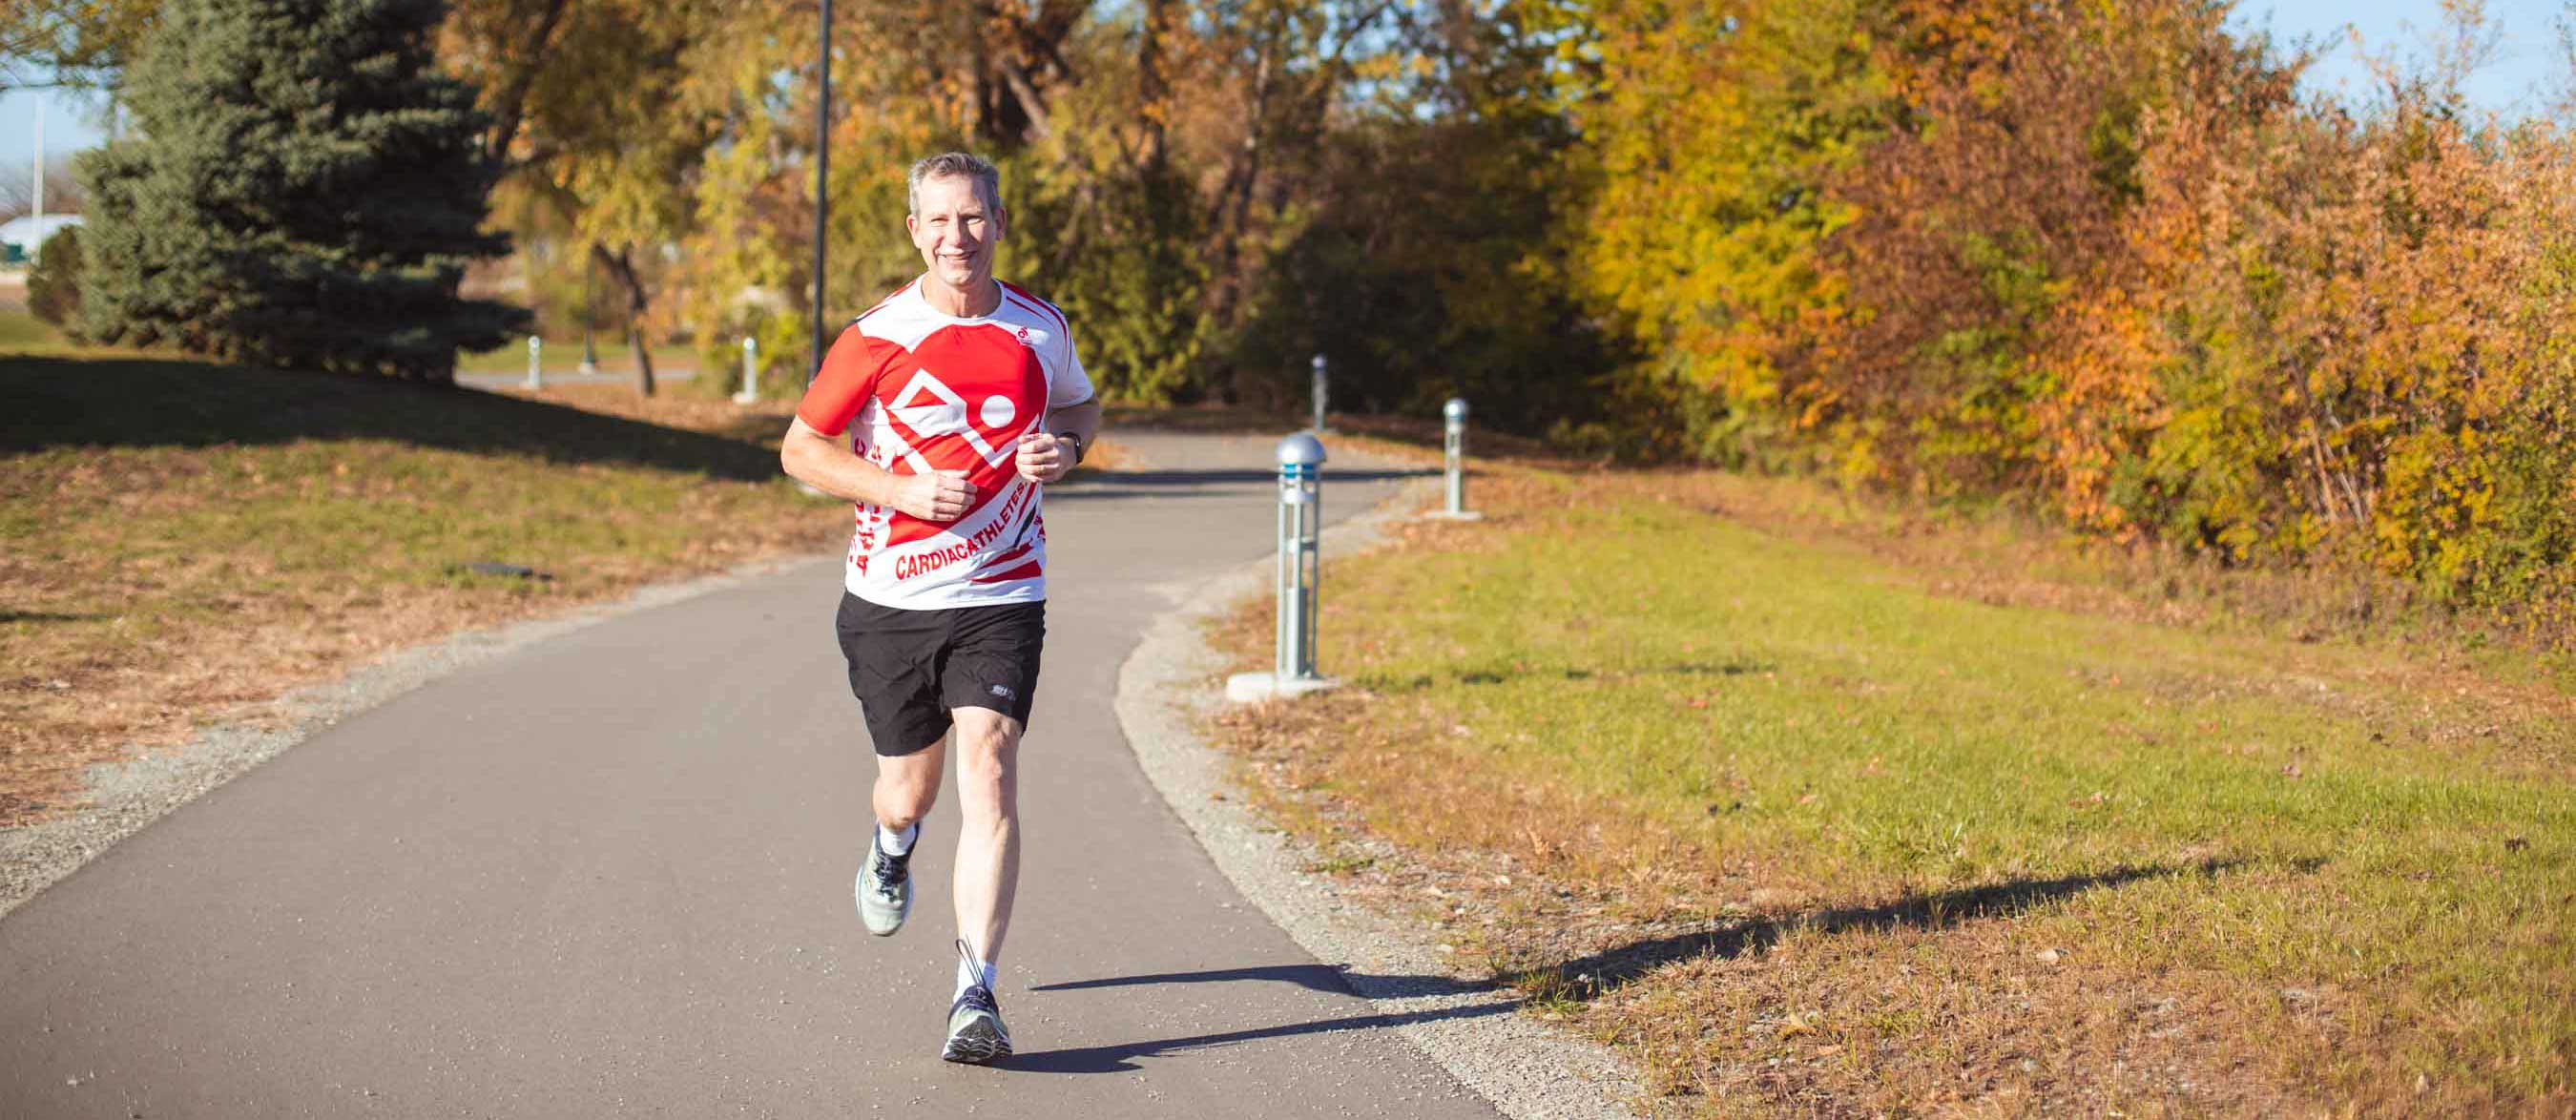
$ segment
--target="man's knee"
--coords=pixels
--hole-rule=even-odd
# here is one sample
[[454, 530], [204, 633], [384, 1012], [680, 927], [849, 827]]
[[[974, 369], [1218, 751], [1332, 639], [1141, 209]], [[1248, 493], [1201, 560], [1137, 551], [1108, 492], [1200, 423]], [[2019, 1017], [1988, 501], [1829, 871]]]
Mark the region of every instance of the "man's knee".
[[960, 716], [955, 725], [956, 744], [960, 767], [973, 770], [1007, 770], [1013, 762], [1019, 736], [1018, 725], [1004, 716], [986, 713]]
[[958, 721], [956, 747], [961, 798], [969, 804], [998, 805], [1007, 813], [1015, 791], [1015, 759], [1019, 736], [1017, 727], [1005, 718], [997, 715], [984, 718], [963, 718]]
[[890, 826], [900, 828], [927, 814], [936, 799], [940, 782], [939, 768], [926, 750], [919, 755], [881, 761], [878, 779], [880, 810], [892, 812], [899, 819], [887, 821]]

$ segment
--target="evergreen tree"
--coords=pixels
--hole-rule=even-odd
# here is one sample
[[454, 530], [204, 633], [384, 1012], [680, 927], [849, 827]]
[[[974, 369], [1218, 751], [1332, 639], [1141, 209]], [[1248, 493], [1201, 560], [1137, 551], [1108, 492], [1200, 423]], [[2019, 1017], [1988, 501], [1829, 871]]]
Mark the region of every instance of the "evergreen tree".
[[77, 330], [76, 318], [80, 307], [80, 278], [83, 268], [79, 225], [66, 225], [44, 240], [35, 267], [27, 274], [26, 286], [28, 311], [37, 318], [56, 327]]
[[455, 350], [496, 347], [528, 321], [524, 309], [458, 297], [466, 263], [507, 252], [508, 236], [481, 230], [500, 169], [478, 142], [488, 123], [469, 85], [434, 72], [431, 42], [445, 9], [444, 0], [174, 0], [131, 71], [127, 95], [139, 136], [85, 154], [79, 166], [92, 195], [83, 305], [84, 334], [98, 341], [172, 345], [229, 359], [292, 368], [385, 372], [442, 381], [452, 379]]

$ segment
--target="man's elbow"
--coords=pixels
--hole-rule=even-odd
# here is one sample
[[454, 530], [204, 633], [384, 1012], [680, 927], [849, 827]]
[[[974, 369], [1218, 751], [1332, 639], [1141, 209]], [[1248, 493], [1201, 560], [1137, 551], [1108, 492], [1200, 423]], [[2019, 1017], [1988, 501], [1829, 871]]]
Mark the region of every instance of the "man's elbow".
[[809, 475], [813, 452], [809, 440], [800, 438], [798, 434], [792, 433], [782, 441], [779, 458], [782, 471], [790, 477], [810, 485], [814, 481]]

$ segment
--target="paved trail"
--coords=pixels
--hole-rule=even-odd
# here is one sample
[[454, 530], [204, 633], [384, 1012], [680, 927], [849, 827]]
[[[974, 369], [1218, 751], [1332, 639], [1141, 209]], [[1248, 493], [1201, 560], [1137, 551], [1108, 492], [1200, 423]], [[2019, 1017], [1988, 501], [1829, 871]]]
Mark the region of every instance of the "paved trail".
[[[866, 937], [852, 911], [851, 879], [866, 841], [869, 754], [829, 630], [839, 566], [822, 561], [667, 607], [629, 614], [484, 663], [347, 721], [135, 836], [0, 921], [0, 1116], [928, 1116], [1493, 1115], [1492, 1108], [1424, 1059], [1234, 893], [1138, 773], [1110, 711], [1117, 670], [1145, 622], [1191, 585], [1267, 551], [1273, 513], [1266, 439], [1126, 435], [1159, 469], [1058, 489], [1048, 501], [1053, 587], [1046, 663], [1024, 764], [1025, 873], [1000, 994], [1022, 1055], [996, 1070], [937, 1061], [951, 974], [948, 858], [956, 830], [953, 794], [929, 821], [913, 924], [892, 940]], [[1327, 511], [1343, 516], [1386, 495], [1386, 481], [1328, 482]]]

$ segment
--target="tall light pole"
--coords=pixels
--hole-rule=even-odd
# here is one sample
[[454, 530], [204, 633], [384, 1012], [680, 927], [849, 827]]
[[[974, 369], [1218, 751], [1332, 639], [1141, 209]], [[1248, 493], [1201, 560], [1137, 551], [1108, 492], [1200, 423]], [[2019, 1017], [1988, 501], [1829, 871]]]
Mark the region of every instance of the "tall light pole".
[[37, 262], [44, 239], [44, 214], [45, 164], [43, 124], [45, 107], [40, 95], [34, 116], [34, 163], [32, 181], [32, 198], [33, 212], [28, 253], [30, 267]]
[[824, 309], [826, 281], [826, 239], [828, 224], [828, 200], [831, 0], [820, 0], [820, 40], [818, 50], [819, 83], [818, 87], [815, 190], [816, 213], [813, 242], [813, 254], [810, 358], [808, 384], [819, 374], [825, 351]]

